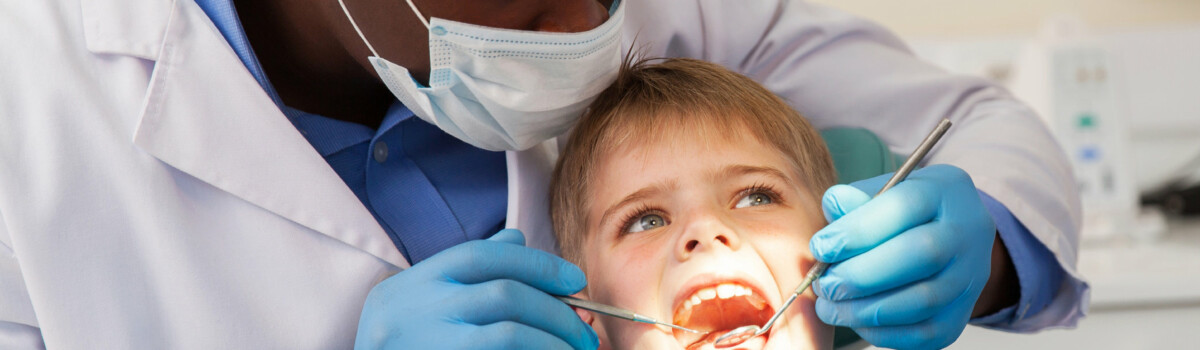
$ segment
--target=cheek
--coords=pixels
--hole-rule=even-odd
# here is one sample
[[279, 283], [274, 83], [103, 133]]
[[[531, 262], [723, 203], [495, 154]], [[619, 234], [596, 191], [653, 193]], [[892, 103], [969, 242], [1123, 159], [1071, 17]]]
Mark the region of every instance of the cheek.
[[[807, 246], [812, 235], [824, 225], [823, 219], [814, 220], [812, 215], [799, 213], [793, 215], [779, 216], [772, 220], [763, 220], [746, 225], [749, 240], [767, 265], [780, 289], [780, 293], [786, 296], [802, 281], [803, 277], [815, 262]], [[781, 324], [785, 333], [776, 338], [771, 338], [772, 343], [767, 347], [774, 349], [828, 349], [832, 347], [832, 327], [821, 322], [814, 311], [815, 295], [810, 288], [789, 310], [785, 317], [786, 321]]]
[[747, 222], [745, 232], [749, 232], [744, 239], [753, 245], [781, 283], [790, 280], [792, 276], [802, 276], [814, 262], [808, 244], [811, 237], [820, 228], [797, 216], [787, 216]]
[[640, 244], [645, 242], [632, 242], [630, 238], [614, 244], [595, 245], [587, 248], [588, 264], [585, 272], [589, 278], [589, 294], [594, 300], [628, 308], [636, 307], [645, 310], [651, 310], [646, 304], [656, 300], [655, 293], [662, 278], [665, 263], [661, 244]]
[[[660, 308], [658, 294], [659, 288], [666, 262], [663, 256], [662, 245], [651, 242], [638, 242], [627, 239], [617, 244], [599, 244], [585, 248], [586, 273], [589, 279], [588, 293], [591, 300], [632, 310], [649, 315], [661, 317], [652, 313]], [[629, 349], [646, 348], [638, 343], [655, 339], [654, 327], [604, 316], [598, 316], [598, 322], [606, 334], [606, 341], [616, 349]]]

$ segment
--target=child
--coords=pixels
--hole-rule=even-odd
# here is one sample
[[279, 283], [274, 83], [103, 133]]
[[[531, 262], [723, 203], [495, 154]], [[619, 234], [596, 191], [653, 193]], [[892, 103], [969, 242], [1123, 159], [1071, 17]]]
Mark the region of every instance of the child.
[[[814, 260], [808, 251], [808, 240], [826, 223], [820, 208], [820, 194], [836, 182], [831, 157], [817, 132], [788, 105], [754, 81], [711, 63], [688, 59], [668, 59], [654, 65], [645, 60], [622, 68], [616, 81], [594, 101], [572, 133], [554, 173], [551, 203], [552, 219], [562, 255], [585, 270], [589, 284], [580, 297], [636, 311], [641, 314], [712, 333], [701, 335], [601, 316], [588, 319], [600, 336], [602, 345], [620, 349], [709, 349], [717, 336], [742, 325], [763, 325], [798, 284]], [[737, 348], [799, 349], [832, 347], [832, 328], [820, 322], [815, 314], [813, 293], [805, 292], [768, 333], [750, 340]]]

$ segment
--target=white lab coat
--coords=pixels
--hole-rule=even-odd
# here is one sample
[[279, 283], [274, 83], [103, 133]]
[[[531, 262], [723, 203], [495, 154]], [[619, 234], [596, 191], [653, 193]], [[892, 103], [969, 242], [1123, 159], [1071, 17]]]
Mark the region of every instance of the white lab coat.
[[[352, 345], [362, 302], [373, 284], [409, 266], [373, 217], [265, 94], [202, 11], [190, 0], [13, 0], [0, 3], [0, 197], [0, 349], [43, 344], [53, 348], [346, 348]], [[1070, 274], [1058, 299], [1047, 311], [1012, 327], [1018, 331], [1074, 323], [1087, 293], [1075, 270], [1079, 209], [1066, 160], [1031, 112], [1000, 90], [976, 79], [946, 75], [912, 58], [900, 42], [884, 30], [844, 14], [808, 4], [768, 1], [628, 1], [626, 46], [636, 37], [646, 56], [693, 56], [724, 64], [767, 84], [820, 127], [864, 126], [876, 132], [898, 152], [909, 152], [937, 119], [948, 115], [957, 125], [928, 159], [960, 166], [972, 174], [978, 186], [1002, 202], [1047, 245]], [[507, 153], [510, 198], [507, 225], [524, 230], [531, 246], [553, 250], [546, 209], [546, 187], [558, 147], [551, 141], [527, 151]]]

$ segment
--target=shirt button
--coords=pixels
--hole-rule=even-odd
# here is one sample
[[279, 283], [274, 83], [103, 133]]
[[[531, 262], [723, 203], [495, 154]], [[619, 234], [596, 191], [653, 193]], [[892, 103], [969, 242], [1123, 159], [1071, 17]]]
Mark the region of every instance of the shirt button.
[[387, 160], [388, 154], [388, 148], [386, 142], [382, 141], [377, 141], [374, 147], [373, 154], [374, 160], [379, 163], [383, 163]]

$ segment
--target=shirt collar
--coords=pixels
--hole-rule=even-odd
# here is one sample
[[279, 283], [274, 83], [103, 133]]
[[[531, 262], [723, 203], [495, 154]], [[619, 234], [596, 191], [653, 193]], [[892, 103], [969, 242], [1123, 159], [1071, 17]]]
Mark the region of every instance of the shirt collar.
[[283, 106], [280, 98], [266, 76], [249, 42], [234, 6], [231, 0], [195, 0], [199, 6], [212, 21], [219, 31], [235, 52], [244, 65], [278, 106]]
[[326, 157], [357, 144], [371, 140], [377, 133], [381, 133], [414, 115], [398, 101], [390, 107], [378, 132], [370, 127], [355, 123], [343, 121], [303, 111], [284, 105], [281, 99], [266, 75], [252, 48], [233, 4], [231, 0], [196, 0], [199, 6], [211, 20], [248, 70], [273, 101], [321, 155]]

